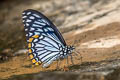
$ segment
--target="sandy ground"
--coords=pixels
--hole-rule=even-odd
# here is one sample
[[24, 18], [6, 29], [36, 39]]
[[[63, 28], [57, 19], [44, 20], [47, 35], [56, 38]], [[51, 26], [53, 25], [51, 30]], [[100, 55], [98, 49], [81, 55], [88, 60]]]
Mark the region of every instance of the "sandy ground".
[[[85, 31], [81, 32], [83, 33], [75, 34], [76, 31], [74, 30], [68, 33], [65, 33], [64, 35], [65, 39], [68, 44], [73, 44], [76, 46], [76, 50], [82, 55], [82, 63], [81, 60], [78, 58], [80, 58], [80, 54], [76, 59], [74, 56], [74, 65], [79, 65], [86, 62], [97, 62], [99, 63], [100, 61], [116, 59], [120, 59], [120, 53], [119, 55], [120, 49], [120, 23], [116, 22], [114, 23], [109, 24], [102, 26], [100, 26], [92, 30]], [[51, 71], [56, 69], [56, 62], [52, 63], [50, 67], [45, 69], [41, 68], [41, 66], [36, 66], [32, 65], [32, 64], [27, 54], [28, 53], [24, 53], [24, 54], [17, 56], [14, 57], [10, 60], [4, 63], [1, 63], [0, 66], [0, 78], [7, 78], [14, 75], [27, 74], [32, 73], [36, 73], [42, 71]], [[62, 60], [64, 61], [61, 61], [60, 68], [65, 68], [64, 67], [64, 66], [68, 66], [66, 63], [66, 60]], [[72, 65], [69, 58], [69, 66], [72, 66]], [[85, 27], [89, 27], [91, 26], [87, 26]], [[84, 30], [84, 29], [85, 28], [81, 29]], [[63, 69], [59, 69], [61, 70]]]

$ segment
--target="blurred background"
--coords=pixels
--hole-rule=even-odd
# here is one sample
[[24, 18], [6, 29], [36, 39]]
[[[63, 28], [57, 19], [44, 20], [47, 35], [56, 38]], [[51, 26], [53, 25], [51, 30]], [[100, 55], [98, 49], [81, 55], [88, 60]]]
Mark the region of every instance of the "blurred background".
[[[1, 0], [0, 3], [0, 79], [17, 80], [23, 80], [27, 79], [36, 80], [43, 79], [45, 80], [50, 79], [54, 80], [58, 79], [63, 80], [70, 79], [74, 80], [72, 79], [78, 80], [76, 79], [85, 80], [120, 80], [120, 71], [119, 66], [120, 68], [120, 1], [118, 0]], [[82, 57], [82, 62], [78, 59], [74, 59], [75, 64], [73, 66], [69, 60], [70, 65], [69, 63], [68, 69], [66, 72], [62, 70], [66, 64], [65, 65], [65, 60], [62, 61], [60, 66], [60, 70], [56, 70], [56, 62], [52, 63], [50, 67], [46, 69], [42, 69], [41, 66], [33, 66], [27, 54], [27, 47], [25, 34], [24, 29], [24, 27], [22, 23], [22, 11], [26, 10], [27, 9], [34, 9], [39, 11], [48, 17], [57, 27], [59, 29], [68, 45], [70, 45], [74, 43], [78, 52], [81, 53]], [[80, 58], [80, 55], [77, 57]], [[48, 73], [43, 73], [46, 72]]]

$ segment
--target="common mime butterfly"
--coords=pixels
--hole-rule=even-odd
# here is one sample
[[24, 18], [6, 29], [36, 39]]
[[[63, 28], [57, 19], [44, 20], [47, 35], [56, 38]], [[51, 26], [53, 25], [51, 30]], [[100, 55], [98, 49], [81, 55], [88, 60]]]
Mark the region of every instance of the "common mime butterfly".
[[61, 34], [53, 23], [46, 17], [41, 13], [35, 10], [29, 9], [24, 11], [23, 10], [22, 16], [25, 30], [27, 39], [28, 47], [28, 53], [30, 57], [30, 58], [35, 65], [43, 64], [42, 65], [43, 67], [47, 67], [48, 66], [54, 61], [59, 59], [63, 59], [69, 56], [71, 56], [72, 52], [75, 48], [72, 46], [70, 46], [66, 45], [66, 43], [64, 39]]

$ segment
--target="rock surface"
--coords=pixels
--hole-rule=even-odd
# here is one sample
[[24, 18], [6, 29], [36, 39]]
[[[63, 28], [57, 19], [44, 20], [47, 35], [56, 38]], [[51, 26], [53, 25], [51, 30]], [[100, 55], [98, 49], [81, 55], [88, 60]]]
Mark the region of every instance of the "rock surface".
[[[2, 0], [0, 10], [0, 21], [1, 25], [0, 30], [0, 77], [1, 79], [16, 80], [50, 80], [68, 80], [66, 79], [73, 80], [120, 80], [120, 13], [120, 1], [118, 0], [43, 0], [45, 1], [40, 0], [34, 1], [36, 0], [31, 0], [27, 1], [23, 0]], [[45, 14], [57, 27], [60, 30], [64, 37], [68, 45], [70, 44], [70, 45], [74, 44], [76, 47], [76, 51], [79, 53], [77, 57], [75, 55], [74, 58], [74, 65], [72, 65], [69, 59], [69, 64], [68, 68], [66, 72], [63, 71], [63, 68], [67, 66], [66, 64], [66, 60], [61, 61], [61, 62], [60, 66], [58, 70], [56, 70], [56, 62], [53, 62], [49, 68], [43, 69], [39, 66], [33, 66], [29, 58], [28, 57], [26, 47], [27, 46], [25, 37], [24, 28], [22, 22], [21, 15], [22, 11], [26, 9], [35, 9]], [[80, 58], [82, 55], [82, 63]]]

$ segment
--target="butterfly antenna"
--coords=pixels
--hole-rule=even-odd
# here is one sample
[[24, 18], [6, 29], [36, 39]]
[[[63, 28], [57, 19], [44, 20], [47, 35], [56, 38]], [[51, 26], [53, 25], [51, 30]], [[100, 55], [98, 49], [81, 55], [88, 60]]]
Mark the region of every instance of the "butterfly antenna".
[[[79, 55], [77, 54], [81, 54], [80, 55], [80, 59], [82, 63], [82, 57], [81, 53], [78, 53], [80, 52], [75, 49], [74, 52], [76, 57], [78, 57]], [[73, 45], [73, 47], [74, 45], [76, 49], [78, 41], [79, 40], [74, 40]]]
[[77, 38], [75, 38], [72, 44], [72, 45], [76, 47], [78, 42], [79, 41], [75, 39]]
[[68, 55], [65, 59], [67, 67], [68, 65], [69, 67], [69, 64]]
[[75, 39], [74, 42], [73, 41], [72, 46], [75, 46]]

